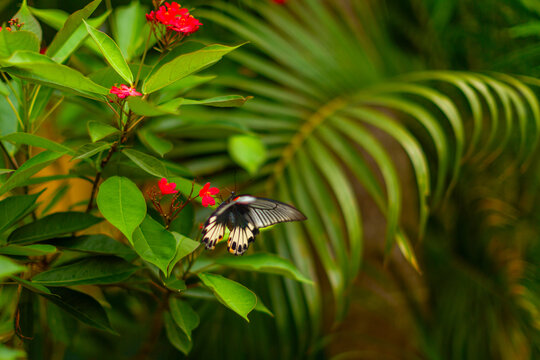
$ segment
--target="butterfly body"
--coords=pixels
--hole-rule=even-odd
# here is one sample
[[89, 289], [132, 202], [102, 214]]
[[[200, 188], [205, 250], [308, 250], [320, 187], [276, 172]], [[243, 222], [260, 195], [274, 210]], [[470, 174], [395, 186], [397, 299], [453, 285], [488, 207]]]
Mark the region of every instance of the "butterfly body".
[[286, 204], [275, 200], [256, 197], [249, 195], [241, 195], [237, 196], [233, 194], [218, 207], [210, 216], [204, 225], [202, 233], [202, 242], [205, 243], [207, 249], [213, 250], [218, 241], [223, 239], [226, 226], [230, 231], [228, 242], [228, 248], [229, 252], [238, 255], [242, 255], [254, 240], [260, 229], [278, 223], [283, 222], [305, 220], [306, 218], [302, 213], [292, 206]]

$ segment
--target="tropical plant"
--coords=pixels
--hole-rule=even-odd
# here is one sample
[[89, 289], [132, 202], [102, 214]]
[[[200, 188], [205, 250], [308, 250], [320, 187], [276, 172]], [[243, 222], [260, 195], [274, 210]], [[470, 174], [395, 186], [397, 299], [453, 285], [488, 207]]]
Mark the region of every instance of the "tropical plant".
[[[155, 1], [151, 13], [137, 2], [90, 18], [102, 1], [94, 0], [71, 15], [55, 9], [30, 8], [25, 1], [11, 20], [0, 29], [0, 89], [2, 109], [0, 148], [2, 152], [0, 176], [0, 274], [1, 332], [0, 358], [5, 359], [33, 358], [61, 358], [72, 355], [93, 359], [103, 355], [106, 348], [102, 342], [114, 344], [118, 334], [133, 336], [137, 343], [111, 345], [108, 352], [141, 358], [154, 358], [154, 353], [179, 351], [188, 355], [193, 343], [192, 331], [199, 325], [198, 309], [207, 301], [214, 308], [218, 301], [246, 322], [252, 310], [273, 315], [255, 293], [234, 280], [236, 270], [287, 276], [306, 283], [312, 283], [287, 260], [265, 252], [237, 258], [207, 257], [198, 250], [200, 243], [194, 240], [200, 232], [194, 224], [195, 203], [202, 202], [203, 207], [214, 205], [218, 188], [198, 185], [188, 170], [182, 166], [159, 158], [171, 150], [173, 145], [159, 136], [149, 125], [154, 117], [177, 114], [185, 106], [236, 107], [244, 104], [250, 97], [231, 95], [193, 100], [180, 95], [206, 82], [209, 78], [193, 74], [219, 62], [223, 56], [239, 47], [186, 41], [202, 24], [179, 4]], [[244, 152], [236, 153], [237, 161], [248, 168], [254, 168], [260, 158], [254, 155], [261, 147], [257, 137], [243, 137], [231, 139]], [[67, 139], [61, 142], [57, 133], [50, 138], [42, 136], [58, 107], [61, 111], [57, 129], [63, 129]], [[50, 43], [41, 50], [42, 28], [36, 17], [58, 30]], [[114, 39], [98, 29], [110, 15], [112, 19]], [[73, 201], [67, 193], [74, 183], [76, 192], [88, 189], [80, 201]], [[162, 332], [171, 344], [155, 348]], [[148, 184], [145, 195], [132, 180]], [[41, 172], [67, 159], [47, 176]], [[80, 186], [73, 179], [87, 181], [91, 186]], [[142, 332], [140, 322], [149, 322]], [[60, 186], [53, 185], [57, 180], [65, 182]]]
[[[267, 161], [258, 172], [237, 173], [235, 179], [249, 191], [298, 204], [310, 220], [303, 224], [291, 224], [266, 235], [259, 245], [292, 260], [302, 271], [317, 279], [317, 288], [275, 279], [267, 283], [277, 320], [273, 332], [279, 348], [269, 355], [287, 358], [317, 354], [325, 346], [352, 332], [357, 340], [347, 346], [328, 346], [331, 352], [354, 358], [534, 358], [538, 352], [538, 311], [537, 266], [530, 262], [537, 250], [536, 206], [537, 168], [540, 110], [536, 92], [539, 82], [533, 77], [510, 75], [512, 64], [501, 60], [524, 46], [514, 41], [520, 22], [536, 19], [522, 3], [504, 3], [508, 19], [493, 18], [481, 36], [500, 35], [489, 50], [478, 52], [470, 33], [458, 34], [468, 42], [466, 47], [457, 46], [449, 35], [475, 26], [476, 20], [468, 21], [467, 10], [481, 11], [472, 2], [450, 1], [417, 2], [291, 1], [284, 4], [245, 0], [239, 6], [218, 1], [199, 11], [200, 16], [231, 31], [221, 38], [239, 37], [252, 42], [228, 57], [238, 63], [239, 71], [217, 81], [225, 89], [250, 93], [256, 97], [239, 111], [220, 113], [223, 132], [206, 134], [204, 146], [178, 131], [184, 145], [174, 152], [197, 175], [212, 176], [225, 184], [233, 182], [234, 164], [227, 155], [228, 148], [222, 133], [256, 132], [268, 149]], [[367, 274], [380, 282], [407, 305], [377, 309], [410, 319], [402, 334], [411, 344], [406, 352], [383, 335], [374, 338], [369, 332], [378, 326], [328, 331], [329, 325], [344, 320], [351, 301], [359, 307], [355, 287], [366, 247], [377, 259], [368, 258]], [[182, 113], [186, 121], [215, 123], [216, 114], [199, 109]], [[410, 265], [425, 276], [419, 277], [399, 264], [399, 257], [393, 250], [396, 246]], [[449, 69], [474, 68], [488, 72], [428, 70], [437, 52], [437, 66]], [[406, 46], [396, 47], [396, 39], [407, 38]], [[501, 54], [501, 44], [508, 44], [512, 50]], [[527, 230], [527, 239], [521, 239], [520, 225]], [[384, 325], [395, 330], [393, 316]], [[450, 26], [451, 17], [458, 17], [458, 25]], [[383, 262], [394, 270], [389, 273], [382, 268]], [[477, 56], [469, 63], [466, 51]], [[504, 235], [516, 240], [500, 243]], [[521, 191], [507, 194], [506, 186]], [[511, 252], [513, 261], [500, 259]], [[386, 234], [376, 230], [386, 223]], [[427, 297], [413, 295], [425, 290]], [[471, 315], [481, 320], [467, 322]], [[418, 261], [414, 248], [423, 256]], [[227, 355], [235, 356], [236, 348]]]

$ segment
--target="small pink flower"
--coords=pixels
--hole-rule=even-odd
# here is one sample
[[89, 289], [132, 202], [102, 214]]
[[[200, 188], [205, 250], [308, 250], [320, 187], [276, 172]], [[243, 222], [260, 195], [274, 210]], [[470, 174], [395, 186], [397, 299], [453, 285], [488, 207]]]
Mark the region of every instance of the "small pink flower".
[[274, 3], [283, 5], [284, 4], [288, 1], [286, 0], [272, 0]]
[[119, 86], [121, 87], [112, 86], [111, 90], [110, 91], [111, 94], [115, 94], [119, 97], [117, 98], [123, 99], [129, 96], [141, 96], [142, 94], [136, 91], [137, 90], [133, 87], [128, 87], [127, 85], [123, 84]]
[[174, 183], [169, 183], [167, 179], [163, 178], [159, 180], [158, 185], [162, 195], [173, 194], [178, 193], [178, 190], [176, 190], [176, 184]]
[[219, 194], [219, 189], [215, 187], [210, 187], [210, 182], [207, 182], [199, 192], [199, 195], [202, 199], [202, 205], [205, 207], [211, 206], [215, 205], [215, 199], [211, 196]]

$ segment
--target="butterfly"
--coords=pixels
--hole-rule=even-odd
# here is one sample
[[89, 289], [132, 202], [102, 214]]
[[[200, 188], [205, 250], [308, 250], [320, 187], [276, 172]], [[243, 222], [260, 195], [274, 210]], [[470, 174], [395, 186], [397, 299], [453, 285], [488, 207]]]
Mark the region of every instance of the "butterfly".
[[229, 252], [238, 255], [242, 255], [254, 240], [260, 229], [281, 222], [299, 221], [308, 219], [298, 210], [292, 206], [275, 200], [251, 196], [252, 195], [241, 195], [237, 196], [233, 193], [230, 197], [220, 204], [218, 208], [213, 212], [205, 223], [202, 232], [202, 241], [208, 250], [213, 250], [217, 242], [223, 239], [226, 227], [231, 231], [227, 243]]

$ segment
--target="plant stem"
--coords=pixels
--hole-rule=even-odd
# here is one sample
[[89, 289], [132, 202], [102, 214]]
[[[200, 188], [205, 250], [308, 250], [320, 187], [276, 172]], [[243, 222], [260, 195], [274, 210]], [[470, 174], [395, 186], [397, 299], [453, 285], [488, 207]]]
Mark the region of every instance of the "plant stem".
[[18, 165], [15, 159], [9, 153], [2, 142], [0, 140], [0, 147], [3, 152], [8, 159], [9, 163], [10, 163], [14, 170], [16, 170], [18, 169]]
[[8, 103], [12, 109], [20, 125], [22, 130], [24, 131], [25, 129], [25, 127], [19, 114], [11, 100], [10, 101], [9, 96], [6, 96], [6, 99]]
[[116, 152], [117, 148], [120, 143], [121, 140], [119, 140], [113, 144], [109, 150], [108, 154], [107, 154], [106, 158], [101, 161], [100, 167], [93, 182], [90, 198], [87, 207], [86, 211], [87, 213], [91, 211], [93, 207], [94, 199], [95, 198], [99, 182], [101, 179], [103, 169], [107, 164], [112, 156], [114, 152]]
[[[134, 84], [134, 87], [136, 87], [138, 83], [142, 68], [142, 67], [144, 64], [145, 58], [148, 51], [148, 46], [150, 38], [152, 34], [152, 30], [150, 30], [147, 37], [144, 50], [138, 70]], [[148, 25], [152, 27], [154, 25]]]

